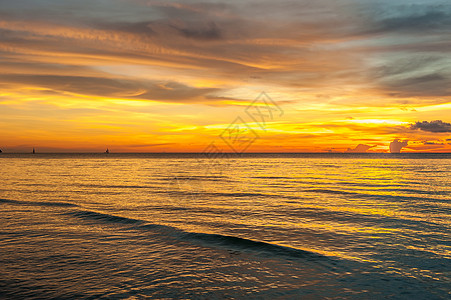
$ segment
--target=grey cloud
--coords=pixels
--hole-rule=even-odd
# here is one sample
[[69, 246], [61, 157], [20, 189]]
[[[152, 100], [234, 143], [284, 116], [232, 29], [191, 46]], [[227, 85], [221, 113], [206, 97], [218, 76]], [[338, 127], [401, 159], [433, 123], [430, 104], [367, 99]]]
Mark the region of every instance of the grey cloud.
[[410, 129], [416, 130], [418, 129], [423, 131], [441, 133], [447, 132], [451, 132], [451, 123], [447, 123], [440, 120], [434, 120], [436, 121], [427, 122], [429, 121], [417, 122], [415, 123], [410, 126]]
[[152, 22], [148, 21], [141, 21], [139, 22], [123, 22], [104, 24], [100, 24], [99, 28], [104, 29], [106, 29], [115, 31], [119, 31], [129, 33], [147, 36], [151, 36], [155, 34], [155, 32], [152, 28]]
[[[451, 96], [451, 60], [449, 55], [451, 52], [450, 47], [436, 45], [441, 52], [432, 51], [425, 49], [417, 48], [417, 44], [407, 44], [408, 48], [402, 50], [396, 49], [387, 49], [388, 53], [382, 55], [381, 57], [385, 60], [384, 64], [373, 69], [371, 77], [372, 81], [378, 84], [388, 95], [401, 97], [430, 96], [442, 97], [445, 96]], [[438, 98], [437, 101], [442, 101]]]
[[51, 20], [66, 24], [87, 24], [91, 21], [100, 19], [105, 20], [110, 20], [112, 19], [125, 22], [145, 19], [149, 19], [149, 16], [159, 17], [152, 8], [145, 5], [140, 5], [136, 2], [119, 0], [97, 1], [87, 0], [70, 1], [50, 0], [22, 0], [20, 1], [2, 1], [2, 11], [0, 11], [0, 16], [12, 19], [35, 20]]
[[422, 53], [421, 54], [411, 55], [408, 57], [404, 56], [396, 59], [389, 64], [384, 65], [377, 68], [376, 72], [376, 76], [382, 77], [402, 75], [407, 73], [411, 73], [420, 71], [427, 68], [431, 68], [432, 65], [435, 69], [442, 67], [444, 62], [446, 63], [445, 57], [438, 55], [429, 55]]
[[449, 70], [451, 65], [450, 53], [451, 49], [448, 37], [451, 33], [451, 3], [444, 1], [426, 1], [422, 2], [381, 0], [376, 2], [364, 2], [362, 15], [367, 19], [363, 24], [363, 29], [361, 33], [356, 32], [356, 36], [360, 35], [365, 39], [372, 42], [372, 46], [367, 47], [366, 51], [379, 60], [384, 62], [383, 66], [379, 66], [373, 69], [369, 69], [370, 78], [383, 90], [389, 95], [396, 97], [451, 96], [451, 74]]
[[215, 22], [184, 22], [180, 20], [175, 21], [167, 20], [147, 20], [149, 21], [129, 22], [103, 23], [97, 22], [93, 24], [96, 28], [108, 31], [126, 33], [144, 37], [156, 37], [155, 35], [159, 34], [161, 38], [178, 35], [182, 37], [194, 39], [202, 41], [203, 40], [214, 40], [222, 38], [223, 33]]
[[444, 145], [444, 143], [435, 142], [431, 141], [424, 141], [423, 144], [426, 145]]
[[220, 90], [215, 88], [196, 88], [185, 85], [180, 83], [174, 82], [169, 82], [165, 83], [152, 83], [147, 85], [146, 92], [140, 95], [138, 95], [134, 98], [142, 98], [152, 100], [169, 100], [177, 102], [190, 102], [190, 100], [197, 100], [194, 98], [198, 98], [207, 99], [207, 94]]
[[182, 35], [188, 38], [190, 38], [202, 40], [214, 40], [219, 39], [222, 37], [222, 33], [214, 22], [210, 22], [206, 25], [202, 25], [194, 27], [187, 27], [181, 28], [175, 27], [180, 33]]
[[412, 77], [395, 80], [386, 79], [384, 82], [385, 87], [390, 89], [396, 95], [405, 97], [416, 96], [435, 96], [439, 97], [446, 96], [451, 96], [451, 75], [446, 74], [434, 73], [425, 75]]
[[370, 31], [374, 33], [407, 32], [418, 33], [418, 31], [430, 31], [435, 30], [442, 31], [451, 29], [451, 14], [449, 10], [447, 11], [430, 10], [425, 12], [415, 13], [406, 15], [401, 12], [399, 16], [384, 18], [378, 21], [378, 24], [374, 24], [374, 28]]
[[[429, 96], [443, 97], [451, 95], [451, 72], [449, 69], [451, 66], [451, 60], [448, 54], [438, 53], [431, 53], [420, 51], [408, 54], [402, 52], [395, 55], [387, 55], [386, 61], [383, 65], [373, 69], [371, 77], [373, 82], [375, 82], [386, 91], [387, 95], [402, 97]], [[442, 101], [438, 98], [436, 101]]]

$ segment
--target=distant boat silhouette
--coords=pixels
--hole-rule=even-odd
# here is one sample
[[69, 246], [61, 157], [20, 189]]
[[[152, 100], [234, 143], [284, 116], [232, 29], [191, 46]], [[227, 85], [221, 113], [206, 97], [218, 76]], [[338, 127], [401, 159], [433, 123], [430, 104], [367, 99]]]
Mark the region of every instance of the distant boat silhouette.
[[110, 153], [108, 147], [105, 152], [107, 154], [109, 154]]
[[37, 153], [35, 152], [35, 148], [33, 148], [32, 153], [33, 154]]
[[0, 148], [0, 153], [2, 153], [2, 150]]

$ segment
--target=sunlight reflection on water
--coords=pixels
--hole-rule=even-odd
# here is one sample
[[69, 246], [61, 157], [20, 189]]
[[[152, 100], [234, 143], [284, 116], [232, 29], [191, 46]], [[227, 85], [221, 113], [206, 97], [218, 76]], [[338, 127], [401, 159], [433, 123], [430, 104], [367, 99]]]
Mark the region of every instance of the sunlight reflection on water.
[[[3, 156], [0, 194], [2, 247], [0, 246], [2, 273], [8, 275], [0, 281], [0, 287], [12, 295], [24, 295], [24, 290], [37, 291], [40, 296], [87, 295], [119, 296], [144, 295], [162, 296], [172, 286], [174, 295], [223, 295], [239, 296], [300, 295], [307, 293], [324, 297], [336, 295], [352, 297], [368, 293], [387, 296], [400, 295], [398, 289], [419, 289], [425, 298], [446, 296], [450, 281], [450, 187], [451, 159], [445, 155], [439, 159], [427, 157], [316, 156], [247, 156], [229, 159], [218, 172], [206, 171], [203, 165], [209, 163], [194, 157], [127, 155], [108, 155], [79, 155]], [[327, 258], [323, 260], [299, 259], [306, 253]], [[78, 290], [72, 286], [75, 281], [83, 287]], [[110, 282], [102, 282], [102, 277], [109, 278]], [[90, 283], [83, 282], [82, 278], [90, 278]], [[384, 277], [392, 284], [384, 284]]]

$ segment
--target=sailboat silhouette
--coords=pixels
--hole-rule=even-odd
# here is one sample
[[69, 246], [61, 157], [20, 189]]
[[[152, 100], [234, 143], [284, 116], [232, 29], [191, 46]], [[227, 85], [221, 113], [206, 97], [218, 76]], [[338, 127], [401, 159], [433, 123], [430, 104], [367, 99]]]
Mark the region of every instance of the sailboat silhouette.
[[35, 152], [35, 148], [33, 148], [32, 153], [33, 154], [37, 153]]
[[107, 154], [109, 154], [110, 153], [108, 147], [105, 152]]

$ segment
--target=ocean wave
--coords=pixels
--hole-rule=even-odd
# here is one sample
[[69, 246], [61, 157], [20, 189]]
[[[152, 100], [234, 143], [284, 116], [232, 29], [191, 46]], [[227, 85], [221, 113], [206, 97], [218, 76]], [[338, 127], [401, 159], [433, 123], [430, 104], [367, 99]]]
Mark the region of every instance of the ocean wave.
[[34, 201], [22, 201], [6, 199], [0, 199], [0, 203], [5, 203], [18, 205], [37, 206], [56, 207], [79, 207], [78, 205], [70, 203], [62, 202], [54, 202]]
[[243, 251], [274, 256], [282, 256], [290, 258], [306, 258], [310, 260], [330, 259], [326, 257], [316, 253], [271, 243], [233, 236], [210, 233], [190, 232], [174, 227], [164, 225], [149, 223], [142, 220], [119, 216], [92, 211], [82, 210], [64, 213], [64, 215], [68, 215], [86, 220], [99, 221], [109, 223], [133, 225], [130, 229], [148, 230], [161, 235], [165, 239], [171, 238], [180, 241], [198, 244], [209, 247], [219, 247], [228, 250]]
[[240, 250], [256, 252], [271, 255], [284, 256], [294, 258], [308, 258], [309, 260], [314, 259], [327, 259], [326, 257], [312, 252], [266, 242], [233, 236], [224, 235], [220, 234], [202, 233], [184, 232], [182, 237], [186, 240], [190, 240], [200, 242], [204, 244], [210, 245], [223, 246], [235, 250]]
[[92, 211], [88, 211], [82, 210], [84, 211], [76, 211], [64, 213], [64, 215], [68, 215], [87, 220], [100, 221], [112, 223], [127, 224], [138, 224], [145, 223], [144, 221], [135, 219], [108, 214]]

